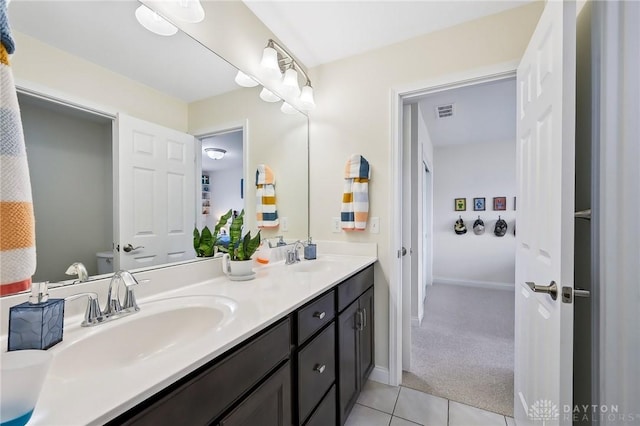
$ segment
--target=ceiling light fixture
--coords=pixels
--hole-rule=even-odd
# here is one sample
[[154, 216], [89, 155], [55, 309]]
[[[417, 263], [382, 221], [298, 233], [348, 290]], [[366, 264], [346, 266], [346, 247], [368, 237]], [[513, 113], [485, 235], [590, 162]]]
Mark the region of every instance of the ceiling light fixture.
[[170, 36], [176, 34], [178, 30], [175, 26], [166, 20], [154, 11], [143, 5], [141, 5], [136, 9], [135, 14], [137, 20], [144, 28], [156, 34], [163, 36]]
[[[299, 98], [298, 106], [305, 111], [309, 111], [315, 108], [315, 104], [311, 82], [305, 70], [296, 62], [291, 54], [279, 44], [270, 38], [264, 50], [261, 63], [263, 73], [266, 78], [273, 79], [278, 79], [282, 77], [282, 73], [284, 73], [284, 77], [281, 83], [280, 90], [283, 96], [289, 98]], [[301, 91], [298, 81], [298, 74], [301, 74], [305, 82]], [[268, 100], [263, 97], [263, 93], [268, 89], [262, 89], [261, 98], [269, 102], [274, 102], [277, 100]], [[291, 109], [296, 110], [291, 104], [287, 104]], [[276, 97], [272, 92], [268, 92]]]
[[227, 151], [223, 149], [219, 148], [205, 148], [204, 151], [208, 157], [214, 160], [218, 160], [222, 159], [225, 155]]

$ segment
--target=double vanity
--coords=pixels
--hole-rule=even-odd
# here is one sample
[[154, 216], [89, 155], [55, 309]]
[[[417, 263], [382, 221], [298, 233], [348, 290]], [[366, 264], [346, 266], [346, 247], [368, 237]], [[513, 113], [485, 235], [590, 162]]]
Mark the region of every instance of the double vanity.
[[[81, 327], [83, 305], [68, 303], [63, 341], [49, 350], [54, 354], [54, 359], [30, 424], [120, 424], [319, 425], [343, 424], [357, 398], [364, 381], [373, 368], [374, 311], [373, 296], [375, 245], [372, 249], [361, 251], [360, 255], [320, 254], [316, 260], [287, 265], [282, 262], [255, 267], [256, 279], [235, 283], [220, 274], [220, 258], [135, 274], [139, 280], [150, 279], [135, 288], [140, 311], [124, 318], [92, 327]], [[74, 286], [74, 292], [86, 291], [79, 286], [105, 287], [105, 283], [93, 282]], [[66, 297], [70, 288], [53, 289], [51, 297]]]

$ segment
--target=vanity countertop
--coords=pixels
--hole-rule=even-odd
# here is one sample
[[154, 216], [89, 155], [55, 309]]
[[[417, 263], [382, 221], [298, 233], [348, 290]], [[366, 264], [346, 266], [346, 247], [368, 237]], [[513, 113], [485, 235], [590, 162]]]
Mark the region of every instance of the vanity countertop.
[[101, 327], [114, 327], [134, 319], [144, 311], [146, 303], [156, 300], [189, 296], [223, 296], [235, 301], [234, 311], [229, 321], [212, 335], [213, 339], [200, 339], [192, 344], [188, 343], [165, 348], [142, 362], [137, 362], [134, 367], [124, 364], [116, 369], [104, 369], [97, 363], [90, 373], [73, 379], [49, 373], [32, 418], [28, 425], [73, 425], [102, 424], [133, 407], [177, 380], [217, 357], [241, 342], [284, 317], [296, 309], [355, 273], [376, 262], [375, 256], [329, 255], [320, 255], [315, 262], [322, 261], [331, 262], [331, 267], [315, 272], [302, 272], [281, 263], [255, 267], [256, 278], [248, 281], [232, 281], [223, 276], [157, 294], [139, 296], [140, 313], [91, 328], [80, 328], [81, 316], [66, 318], [63, 342], [51, 349], [54, 355], [89, 333], [99, 333]]

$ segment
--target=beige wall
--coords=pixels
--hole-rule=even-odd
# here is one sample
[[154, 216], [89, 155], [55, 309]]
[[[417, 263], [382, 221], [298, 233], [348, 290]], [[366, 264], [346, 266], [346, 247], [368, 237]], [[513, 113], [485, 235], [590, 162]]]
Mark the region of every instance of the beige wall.
[[[389, 205], [391, 186], [390, 154], [391, 144], [390, 90], [395, 87], [504, 63], [519, 60], [541, 13], [543, 3], [537, 2], [528, 5], [369, 52], [313, 68], [310, 72], [316, 93], [317, 108], [310, 116], [311, 235], [318, 240], [336, 240], [378, 243], [379, 262], [376, 267], [375, 298], [376, 318], [375, 329], [376, 349], [375, 354], [377, 367], [388, 368], [389, 311], [389, 276], [391, 271], [390, 244], [390, 209]], [[370, 216], [380, 216], [380, 233], [331, 233], [331, 217], [339, 216], [343, 181], [342, 175], [345, 162], [351, 153], [360, 153], [369, 160], [372, 170], [370, 186]]]
[[12, 69], [17, 86], [40, 92], [113, 114], [120, 112], [167, 127], [182, 131], [187, 131], [187, 107], [186, 103], [85, 60], [67, 53], [14, 30], [13, 34], [17, 48], [15, 53], [11, 58]]

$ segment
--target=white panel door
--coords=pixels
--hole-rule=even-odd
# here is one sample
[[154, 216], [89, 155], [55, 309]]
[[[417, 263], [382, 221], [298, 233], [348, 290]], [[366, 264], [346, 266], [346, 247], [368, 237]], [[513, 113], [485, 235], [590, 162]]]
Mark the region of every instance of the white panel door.
[[194, 187], [196, 183], [195, 166], [195, 140], [193, 136], [121, 114], [116, 119], [117, 133], [114, 156], [117, 160], [114, 177], [116, 192], [115, 208], [117, 235], [116, 267], [127, 270], [185, 260], [196, 257], [192, 245], [192, 234], [196, 218], [196, 207]]
[[[572, 402], [572, 381], [573, 305], [562, 301], [562, 287], [573, 288], [573, 253], [575, 121], [575, 3], [551, 1], [547, 3], [517, 71], [518, 98], [517, 103], [518, 137], [517, 158], [518, 194], [516, 218], [517, 230], [515, 312], [515, 386], [514, 414], [518, 425], [571, 425], [571, 414], [564, 411]], [[552, 281], [557, 285], [557, 299], [553, 299], [541, 286], [549, 286]], [[539, 286], [535, 292], [529, 286]]]

